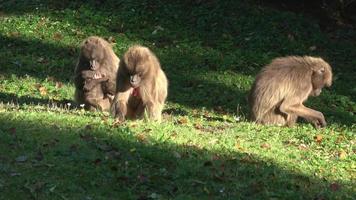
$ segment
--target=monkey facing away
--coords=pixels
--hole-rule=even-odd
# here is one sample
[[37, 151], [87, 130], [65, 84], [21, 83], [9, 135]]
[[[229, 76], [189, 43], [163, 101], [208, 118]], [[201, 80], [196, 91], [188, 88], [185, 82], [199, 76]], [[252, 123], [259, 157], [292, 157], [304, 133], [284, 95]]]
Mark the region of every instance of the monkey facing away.
[[116, 77], [119, 63], [119, 59], [114, 52], [111, 45], [108, 42], [101, 38], [96, 36], [91, 36], [84, 40], [82, 44], [78, 62], [75, 69], [75, 75], [74, 79], [75, 87], [75, 99], [78, 104], [85, 104], [85, 109], [92, 110], [99, 109], [105, 111], [109, 111], [116, 88]]
[[160, 121], [161, 119], [161, 115], [167, 95], [168, 87], [168, 81], [164, 72], [162, 70], [158, 58], [146, 47], [136, 45], [129, 48], [121, 60], [117, 80], [117, 91], [112, 105], [111, 112], [119, 121], [123, 121], [126, 118], [134, 119], [134, 118], [142, 118], [146, 110], [146, 112], [149, 119]]
[[310, 122], [317, 128], [326, 127], [326, 122], [322, 113], [304, 106], [303, 102], [307, 100], [309, 96], [319, 96], [324, 86], [330, 87], [332, 83], [332, 70], [329, 64], [320, 58], [307, 56], [302, 57], [296, 56], [288, 56], [274, 59], [269, 65], [265, 66], [257, 76], [250, 92], [249, 100], [251, 111], [252, 119], [258, 123], [265, 124], [282, 125], [293, 126], [296, 122], [299, 116]]

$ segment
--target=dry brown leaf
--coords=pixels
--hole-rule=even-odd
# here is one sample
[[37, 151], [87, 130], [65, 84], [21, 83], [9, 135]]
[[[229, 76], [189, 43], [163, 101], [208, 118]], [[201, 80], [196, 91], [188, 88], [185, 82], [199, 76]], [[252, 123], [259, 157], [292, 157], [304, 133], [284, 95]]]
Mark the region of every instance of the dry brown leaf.
[[343, 150], [340, 150], [338, 154], [339, 159], [343, 160], [344, 159], [347, 157], [347, 153]]
[[55, 87], [58, 89], [63, 87], [63, 83], [58, 81], [55, 83], [57, 85]]
[[315, 136], [314, 139], [317, 143], [321, 143], [321, 142], [323, 138], [323, 136], [319, 134]]
[[147, 136], [143, 133], [138, 134], [136, 137], [138, 140], [139, 141], [145, 143], [146, 143], [148, 139], [147, 140]]
[[61, 40], [63, 37], [61, 33], [57, 32], [53, 35], [53, 39], [59, 41], [57, 40]]
[[333, 191], [337, 191], [340, 190], [341, 186], [337, 183], [333, 182], [335, 183], [331, 183], [330, 185], [330, 189]]
[[196, 123], [195, 122], [194, 127], [199, 130], [203, 129], [203, 127], [200, 123]]
[[298, 146], [299, 150], [307, 150], [308, 149], [307, 145], [303, 144], [301, 144]]
[[9, 34], [11, 37], [19, 37], [20, 35], [20, 33], [16, 31], [12, 32]]
[[187, 124], [188, 123], [188, 119], [186, 117], [182, 117], [178, 119], [178, 123], [181, 124]]
[[264, 144], [261, 144], [260, 148], [261, 146], [261, 148], [270, 149], [271, 148], [270, 144], [266, 143], [262, 143]]
[[42, 85], [39, 89], [41, 96], [43, 96], [47, 95], [47, 89], [43, 86]]

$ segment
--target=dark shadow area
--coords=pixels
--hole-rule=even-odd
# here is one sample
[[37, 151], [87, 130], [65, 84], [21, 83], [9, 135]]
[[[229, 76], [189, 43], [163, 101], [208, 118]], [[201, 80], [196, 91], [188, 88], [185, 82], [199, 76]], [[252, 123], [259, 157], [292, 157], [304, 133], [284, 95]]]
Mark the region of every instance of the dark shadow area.
[[296, 13], [300, 13], [304, 15], [308, 15], [314, 18], [318, 19], [318, 23], [324, 31], [332, 32], [339, 28], [346, 28], [355, 30], [356, 20], [356, 12], [355, 14], [356, 6], [356, 1], [351, 0], [347, 1], [329, 0], [316, 0], [312, 1], [304, 0], [287, 0], [283, 1], [277, 0], [269, 0], [265, 1], [259, 1], [259, 3], [265, 6], [270, 6], [279, 9], [283, 11], [291, 11]]
[[[53, 100], [49, 99], [37, 98], [29, 96], [22, 96], [20, 97], [14, 94], [0, 92], [0, 102], [4, 103], [5, 104], [12, 104], [21, 106], [24, 105], [38, 105], [45, 106], [62, 108], [71, 109], [79, 108], [80, 106], [76, 104], [73, 100], [66, 99], [62, 100]], [[67, 105], [69, 104], [70, 106]]]
[[[1, 175], [2, 184], [0, 191], [4, 199], [96, 199], [172, 199], [321, 199], [351, 199], [354, 195], [353, 191], [347, 189], [351, 183], [337, 182], [333, 183], [314, 177], [309, 177], [300, 173], [283, 169], [270, 160], [259, 160], [256, 155], [238, 152], [224, 153], [214, 152], [189, 145], [177, 145], [166, 142], [154, 142], [148, 138], [144, 139], [135, 137], [129, 128], [118, 128], [115, 134], [108, 135], [106, 130], [89, 126], [81, 128], [76, 126], [60, 127], [34, 120], [20, 119], [10, 119], [4, 115], [0, 116], [2, 124], [0, 131], [1, 136], [0, 145], [0, 150], [8, 152], [0, 156]], [[20, 155], [26, 156], [26, 160], [19, 160]], [[31, 129], [31, 134], [26, 131]]]
[[1, 35], [0, 38], [0, 51], [2, 52], [0, 55], [0, 73], [8, 76], [12, 74], [19, 76], [23, 76], [28, 75], [42, 79], [44, 79], [50, 76], [58, 80], [65, 82], [71, 82], [78, 53], [76, 47], [67, 47], [51, 44], [43, 43], [42, 40], [25, 38], [20, 36], [8, 37]]

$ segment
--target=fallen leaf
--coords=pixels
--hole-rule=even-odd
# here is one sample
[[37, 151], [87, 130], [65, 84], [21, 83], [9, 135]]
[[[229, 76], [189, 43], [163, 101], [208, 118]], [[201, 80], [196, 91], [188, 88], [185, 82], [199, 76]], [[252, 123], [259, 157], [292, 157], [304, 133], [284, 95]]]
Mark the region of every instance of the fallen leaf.
[[203, 126], [199, 123], [195, 123], [194, 125], [194, 129], [195, 128], [198, 130], [202, 130], [203, 128]]
[[34, 86], [37, 90], [38, 89], [43, 86], [39, 83], [35, 83]]
[[63, 37], [61, 33], [58, 32], [54, 34], [53, 37], [54, 40], [61, 40]]
[[181, 117], [178, 119], [178, 123], [181, 124], [187, 124], [188, 123], [188, 119], [185, 117]]
[[303, 144], [300, 144], [298, 147], [299, 150], [307, 150], [308, 149], [307, 145]]
[[19, 37], [20, 35], [20, 33], [16, 31], [12, 32], [9, 34], [11, 37]]
[[330, 185], [330, 189], [333, 191], [337, 191], [341, 189], [341, 186], [337, 183], [333, 182], [335, 183], [331, 183]]
[[143, 133], [141, 133], [136, 136], [136, 137], [138, 140], [139, 141], [144, 143], [147, 142], [147, 136]]
[[321, 143], [322, 139], [323, 139], [322, 135], [319, 134], [315, 136], [314, 139], [317, 143]]
[[339, 159], [343, 160], [344, 159], [347, 157], [347, 153], [343, 150], [340, 150], [338, 154]]
[[263, 143], [263, 145], [262, 143], [260, 147], [263, 148], [270, 149], [272, 147], [267, 143]]
[[27, 156], [23, 155], [19, 156], [15, 159], [17, 162], [23, 162], [27, 161]]
[[41, 96], [43, 96], [47, 95], [47, 89], [43, 86], [39, 88], [39, 89]]
[[117, 127], [123, 124], [125, 122], [119, 119], [117, 119], [113, 122], [112, 126], [115, 127]]
[[241, 149], [241, 146], [239, 141], [238, 140], [235, 144], [235, 148], [239, 150]]
[[37, 59], [38, 64], [39, 63], [43, 63], [44, 59], [45, 58], [41, 57]]
[[57, 84], [54, 86], [58, 89], [63, 87], [63, 83], [58, 81], [54, 84]]

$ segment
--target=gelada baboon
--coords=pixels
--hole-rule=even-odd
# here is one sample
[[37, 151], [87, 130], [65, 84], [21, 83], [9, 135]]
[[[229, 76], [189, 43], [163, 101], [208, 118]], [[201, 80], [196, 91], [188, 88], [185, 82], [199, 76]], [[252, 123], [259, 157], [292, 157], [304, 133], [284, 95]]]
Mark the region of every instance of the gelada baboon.
[[85, 109], [92, 110], [98, 109], [104, 111], [109, 111], [114, 94], [116, 90], [116, 77], [119, 63], [119, 59], [114, 52], [111, 45], [108, 42], [101, 38], [96, 36], [91, 36], [84, 40], [82, 44], [78, 62], [75, 69], [75, 75], [74, 79], [75, 87], [75, 101], [80, 104], [85, 104]]
[[112, 114], [120, 121], [122, 121], [126, 118], [134, 119], [143, 117], [144, 113], [146, 112], [149, 119], [160, 121], [161, 119], [161, 113], [167, 96], [168, 82], [165, 74], [162, 70], [158, 58], [146, 47], [137, 45], [129, 48], [121, 60], [118, 73], [117, 86], [117, 90], [111, 110]]
[[306, 56], [302, 57], [292, 56], [288, 57], [276, 58], [269, 65], [265, 66], [257, 76], [250, 92], [249, 99], [251, 110], [252, 119], [258, 123], [265, 124], [283, 125], [292, 126], [296, 123], [298, 117], [302, 117], [313, 124], [317, 128], [326, 126], [326, 122], [322, 113], [306, 107], [302, 103], [307, 100], [309, 96], [318, 96], [321, 92], [324, 86], [330, 87], [332, 83], [332, 70], [329, 64], [320, 58]]

